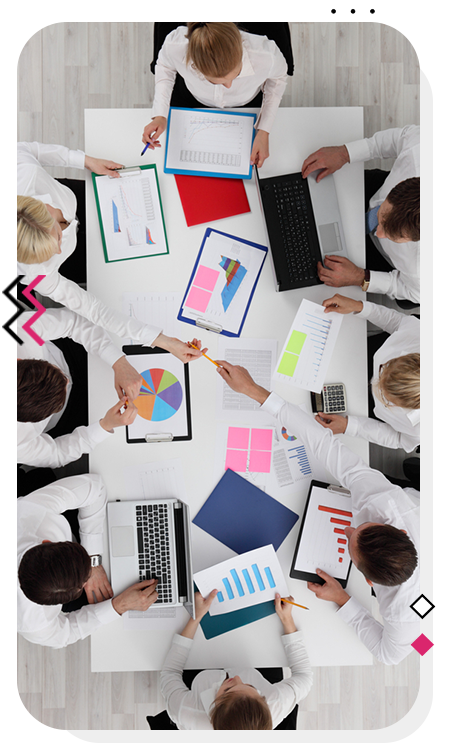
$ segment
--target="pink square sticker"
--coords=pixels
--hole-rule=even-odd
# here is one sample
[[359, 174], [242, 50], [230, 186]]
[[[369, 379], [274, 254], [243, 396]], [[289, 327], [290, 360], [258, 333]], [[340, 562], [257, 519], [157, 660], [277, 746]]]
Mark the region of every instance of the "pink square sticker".
[[248, 449], [249, 439], [249, 428], [229, 427], [228, 433], [227, 444], [227, 448], [240, 449]]
[[264, 450], [271, 451], [272, 447], [273, 431], [272, 429], [251, 429], [251, 449], [258, 450]]
[[257, 451], [251, 450], [249, 458], [249, 472], [262, 472], [269, 473], [271, 465], [271, 452], [261, 451]]
[[198, 286], [211, 292], [213, 291], [218, 277], [219, 275], [219, 271], [214, 270], [202, 265], [200, 265], [196, 273], [193, 283], [196, 286]]
[[242, 472], [246, 471], [247, 465], [247, 451], [237, 450], [232, 450], [228, 449], [226, 455], [225, 465], [225, 469], [231, 468], [233, 471]]
[[190, 290], [185, 303], [186, 307], [194, 309], [202, 313], [205, 313], [207, 307], [211, 297], [211, 292], [207, 292], [194, 286]]

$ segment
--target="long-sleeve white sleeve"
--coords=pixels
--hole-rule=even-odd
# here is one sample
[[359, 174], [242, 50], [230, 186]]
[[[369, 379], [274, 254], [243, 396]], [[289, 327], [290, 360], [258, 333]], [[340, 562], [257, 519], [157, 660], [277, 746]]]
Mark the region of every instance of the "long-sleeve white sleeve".
[[50, 144], [45, 144], [37, 142], [19, 142], [17, 145], [17, 165], [28, 164], [35, 162], [40, 165], [56, 167], [58, 166], [84, 169], [85, 165], [85, 153], [81, 150], [72, 150], [62, 145]]
[[400, 155], [402, 151], [415, 144], [419, 144], [419, 126], [411, 125], [406, 125], [405, 127], [389, 129], [377, 132], [371, 137], [347, 143], [346, 147], [349, 153], [350, 162], [365, 161], [378, 158], [396, 158]]
[[293, 709], [298, 703], [308, 695], [313, 683], [313, 674], [304, 641], [302, 630], [282, 635], [282, 641], [292, 676], [272, 685], [272, 694], [266, 698], [273, 718], [273, 727], [277, 726]]
[[413, 436], [407, 433], [395, 430], [390, 424], [370, 418], [349, 415], [345, 434], [363, 438], [369, 442], [389, 448], [401, 448], [408, 452], [412, 451], [419, 445], [419, 431], [417, 436]]
[[40, 467], [58, 468], [78, 459], [84, 454], [90, 452], [100, 443], [110, 437], [111, 433], [103, 429], [98, 420], [88, 426], [80, 426], [71, 433], [54, 438], [47, 433], [34, 432], [33, 423], [18, 423], [17, 463]]

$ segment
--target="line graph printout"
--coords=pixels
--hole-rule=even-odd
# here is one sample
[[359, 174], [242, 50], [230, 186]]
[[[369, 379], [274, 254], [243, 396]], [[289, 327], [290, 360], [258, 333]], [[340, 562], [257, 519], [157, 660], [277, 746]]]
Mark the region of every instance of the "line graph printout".
[[254, 131], [255, 114], [195, 109], [170, 108], [164, 172], [177, 173], [212, 174], [234, 177], [250, 178], [251, 173], [250, 157]]
[[296, 570], [313, 574], [318, 567], [338, 579], [346, 579], [350, 563], [347, 540], [343, 529], [352, 525], [351, 497], [337, 495], [324, 488], [313, 486], [304, 523], [304, 528], [294, 566]]
[[139, 257], [159, 255], [168, 253], [166, 233], [161, 207], [158, 181], [155, 166], [148, 166], [141, 170], [137, 169], [121, 173], [120, 178], [112, 178], [108, 176], [95, 176], [94, 180], [105, 254], [108, 261], [123, 260]]
[[211, 229], [206, 239], [191, 282], [183, 302], [181, 315], [192, 321], [200, 319], [219, 326], [225, 331], [239, 333], [254, 285], [260, 272], [267, 248], [258, 247], [243, 240], [235, 239]]
[[336, 342], [343, 316], [338, 313], [325, 313], [322, 305], [303, 299], [286, 340], [273, 375], [274, 379], [312, 391], [317, 392], [321, 391], [329, 364]]
[[288, 590], [283, 572], [273, 546], [269, 545], [242, 554], [227, 560], [219, 564], [194, 574], [194, 580], [199, 590], [203, 596], [207, 596], [215, 587], [219, 592], [211, 605], [209, 612], [212, 616], [226, 613], [249, 606], [253, 606], [270, 600], [274, 600], [276, 592], [283, 596], [288, 596]]

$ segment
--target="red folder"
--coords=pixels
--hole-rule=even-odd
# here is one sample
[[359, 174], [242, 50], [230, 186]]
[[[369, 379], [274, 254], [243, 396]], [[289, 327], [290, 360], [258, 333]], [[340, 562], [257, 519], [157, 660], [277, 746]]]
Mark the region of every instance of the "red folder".
[[175, 178], [187, 224], [189, 226], [205, 223], [243, 213], [251, 212], [243, 182], [239, 179], [185, 175], [176, 174]]

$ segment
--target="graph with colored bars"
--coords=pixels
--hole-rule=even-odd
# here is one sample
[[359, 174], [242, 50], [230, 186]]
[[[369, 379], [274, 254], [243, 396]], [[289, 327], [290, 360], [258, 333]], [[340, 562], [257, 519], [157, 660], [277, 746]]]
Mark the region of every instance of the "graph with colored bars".
[[225, 271], [226, 284], [221, 293], [221, 297], [224, 310], [226, 312], [237, 292], [237, 291], [247, 272], [246, 268], [242, 266], [239, 260], [235, 260], [221, 255], [220, 267]]
[[338, 546], [337, 550], [339, 563], [342, 563], [344, 558], [347, 545], [347, 537], [346, 539], [344, 528], [351, 526], [352, 512], [340, 509], [319, 505], [317, 510], [332, 515], [329, 520], [333, 527], [333, 531], [337, 536], [337, 542]]
[[231, 569], [228, 575], [222, 578], [224, 589], [217, 592], [217, 598], [220, 603], [238, 598], [242, 598], [247, 594], [252, 595], [256, 593], [265, 591], [267, 588], [274, 589], [276, 584], [270, 567], [266, 566], [261, 568], [255, 563], [248, 568], [244, 568], [239, 571], [235, 569]]
[[[149, 180], [140, 180], [142, 181], [128, 184], [127, 188], [120, 186], [118, 195], [112, 201], [112, 210], [113, 230], [114, 234], [121, 234], [123, 222], [126, 226], [126, 232], [129, 246], [155, 245], [150, 228], [144, 222], [144, 216], [149, 224], [155, 220], [154, 208]], [[120, 216], [123, 220], [120, 224]]]
[[303, 349], [306, 345], [305, 353], [310, 347], [311, 357], [306, 356], [304, 361], [307, 366], [310, 359], [311, 370], [314, 380], [317, 380], [325, 348], [329, 334], [332, 320], [328, 318], [324, 318], [308, 313], [305, 318], [305, 322], [301, 327], [305, 329], [304, 331], [296, 330], [292, 331], [277, 369], [280, 374], [292, 378], [295, 374], [300, 359], [302, 355]]

